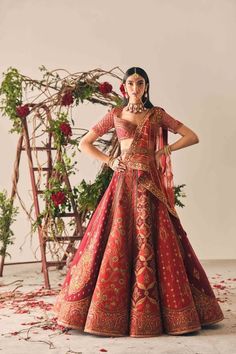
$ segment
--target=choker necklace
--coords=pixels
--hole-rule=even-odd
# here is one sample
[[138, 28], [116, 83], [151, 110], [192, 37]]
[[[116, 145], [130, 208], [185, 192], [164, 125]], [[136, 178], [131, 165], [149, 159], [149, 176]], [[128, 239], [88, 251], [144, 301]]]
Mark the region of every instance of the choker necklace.
[[131, 112], [132, 113], [139, 113], [147, 110], [147, 108], [145, 108], [142, 102], [138, 103], [128, 103], [126, 107], [126, 110]]

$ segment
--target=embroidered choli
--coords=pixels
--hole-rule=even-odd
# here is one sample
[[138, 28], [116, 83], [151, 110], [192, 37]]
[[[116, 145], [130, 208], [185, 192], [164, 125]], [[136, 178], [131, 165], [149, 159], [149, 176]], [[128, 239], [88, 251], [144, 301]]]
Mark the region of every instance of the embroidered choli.
[[[127, 120], [123, 119], [118, 116], [119, 111], [117, 108], [113, 108], [112, 110], [105, 114], [103, 118], [91, 128], [96, 134], [99, 137], [107, 133], [113, 128], [115, 128], [117, 136], [119, 141], [129, 138], [133, 138], [137, 127], [135, 124]], [[160, 122], [161, 127], [170, 131], [175, 134], [176, 134], [179, 127], [183, 125], [183, 123], [169, 115], [163, 108], [161, 108], [162, 112], [162, 116]], [[158, 106], [153, 108], [158, 109]]]

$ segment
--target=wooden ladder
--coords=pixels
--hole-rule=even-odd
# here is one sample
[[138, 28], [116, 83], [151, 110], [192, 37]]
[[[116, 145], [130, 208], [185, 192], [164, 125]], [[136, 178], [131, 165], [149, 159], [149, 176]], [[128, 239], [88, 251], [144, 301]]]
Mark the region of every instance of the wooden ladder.
[[[38, 188], [35, 174], [42, 171], [46, 172], [46, 190], [49, 186], [49, 181], [53, 171], [52, 160], [52, 151], [57, 150], [52, 144], [53, 136], [51, 132], [47, 133], [48, 138], [47, 143], [40, 146], [32, 146], [28, 127], [27, 117], [22, 119], [22, 133], [18, 141], [13, 180], [13, 184], [11, 196], [14, 199], [17, 189], [17, 184], [19, 177], [19, 167], [21, 152], [26, 150], [28, 161], [29, 171], [32, 189], [34, 210], [36, 219], [40, 216], [40, 208], [39, 195], [44, 193], [44, 190]], [[48, 268], [54, 266], [61, 270], [66, 264], [69, 252], [76, 250], [75, 243], [82, 239], [84, 231], [81, 220], [81, 218], [72, 194], [71, 193], [70, 200], [72, 208], [72, 212], [58, 214], [59, 218], [66, 218], [71, 217], [74, 221], [74, 231], [71, 236], [65, 235], [56, 236], [56, 241], [63, 244], [66, 248], [60, 260], [52, 261], [47, 260], [47, 243], [51, 242], [55, 242], [55, 239], [48, 238], [40, 223], [37, 227], [40, 249], [42, 266], [42, 270], [44, 277], [44, 281], [45, 287], [49, 289], [50, 285]], [[34, 165], [32, 150], [37, 151], [45, 151], [47, 155], [47, 167], [39, 168]], [[67, 172], [63, 176], [63, 181], [70, 192], [71, 190], [71, 186]], [[50, 112], [47, 110], [48, 119], [50, 119]], [[63, 158], [59, 161], [64, 164]]]

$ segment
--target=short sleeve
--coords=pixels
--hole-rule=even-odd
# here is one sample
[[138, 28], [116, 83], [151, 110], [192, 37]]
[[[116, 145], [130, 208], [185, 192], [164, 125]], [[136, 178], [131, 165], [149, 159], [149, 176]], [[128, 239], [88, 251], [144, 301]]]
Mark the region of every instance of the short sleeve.
[[175, 118], [171, 116], [162, 108], [162, 113], [161, 126], [166, 129], [167, 129], [173, 133], [176, 134], [178, 128], [184, 125], [184, 124]]
[[105, 116], [94, 125], [90, 128], [96, 133], [96, 135], [100, 137], [105, 134], [114, 127], [114, 107], [113, 109], [105, 114]]

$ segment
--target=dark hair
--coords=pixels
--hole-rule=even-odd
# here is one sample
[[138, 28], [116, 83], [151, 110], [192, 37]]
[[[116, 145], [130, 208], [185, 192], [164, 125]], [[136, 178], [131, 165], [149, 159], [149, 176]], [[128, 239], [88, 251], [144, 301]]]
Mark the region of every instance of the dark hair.
[[[147, 108], [151, 108], [155, 106], [150, 102], [149, 95], [149, 90], [150, 86], [149, 79], [147, 74], [142, 68], [138, 67], [131, 67], [126, 71], [122, 81], [122, 82], [124, 85], [127, 79], [127, 78], [135, 73], [136, 73], [142, 77], [143, 78], [144, 78], [146, 86], [148, 83], [147, 90], [147, 96], [146, 98], [143, 94], [142, 99], [143, 104], [144, 102], [144, 107]], [[124, 106], [128, 104], [128, 100], [125, 96], [123, 99], [123, 104]]]

